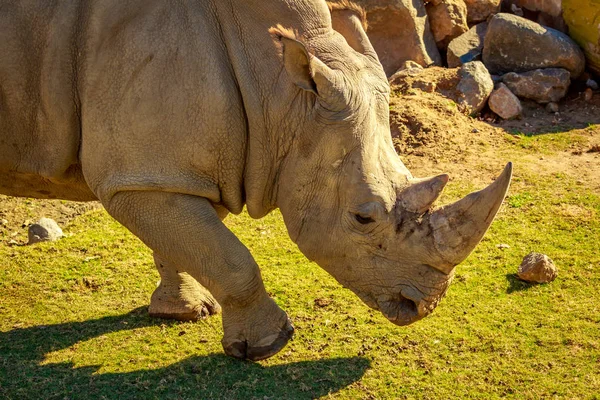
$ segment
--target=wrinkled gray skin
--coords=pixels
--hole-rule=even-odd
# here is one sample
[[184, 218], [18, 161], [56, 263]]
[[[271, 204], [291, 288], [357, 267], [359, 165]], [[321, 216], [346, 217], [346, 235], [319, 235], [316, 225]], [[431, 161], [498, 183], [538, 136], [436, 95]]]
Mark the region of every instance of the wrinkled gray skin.
[[[280, 207], [291, 237], [305, 254], [397, 325], [409, 324], [429, 314], [447, 290], [455, 265], [462, 261], [482, 237], [502, 202], [510, 179], [510, 164], [495, 184], [452, 205], [434, 211], [430, 208], [449, 178], [444, 175], [427, 180], [415, 180], [396, 155], [391, 142], [388, 119], [389, 89], [384, 73], [356, 15], [349, 11], [329, 11], [323, 0], [218, 0], [191, 1], [135, 0], [90, 0], [68, 1], [0, 0], [0, 192], [8, 195], [77, 200], [100, 200], [108, 212], [152, 248], [162, 281], [151, 300], [151, 315], [192, 320], [222, 310], [226, 354], [256, 360], [271, 356], [283, 347], [294, 331], [285, 313], [267, 296], [258, 267], [248, 251], [221, 221], [228, 212], [240, 213], [245, 203], [251, 217], [259, 218]], [[296, 29], [299, 36], [282, 28]]]

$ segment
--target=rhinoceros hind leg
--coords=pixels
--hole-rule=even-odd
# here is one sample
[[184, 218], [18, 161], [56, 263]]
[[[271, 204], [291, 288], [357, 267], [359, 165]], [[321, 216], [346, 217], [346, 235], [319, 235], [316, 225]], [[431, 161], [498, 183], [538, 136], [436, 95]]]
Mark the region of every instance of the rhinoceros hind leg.
[[151, 302], [149, 308], [149, 314], [153, 317], [172, 319], [183, 321], [196, 321], [200, 319], [204, 319], [221, 311], [221, 307], [208, 290], [201, 285], [187, 273], [179, 271], [155, 254], [154, 259], [161, 278], [161, 282], [151, 297]]

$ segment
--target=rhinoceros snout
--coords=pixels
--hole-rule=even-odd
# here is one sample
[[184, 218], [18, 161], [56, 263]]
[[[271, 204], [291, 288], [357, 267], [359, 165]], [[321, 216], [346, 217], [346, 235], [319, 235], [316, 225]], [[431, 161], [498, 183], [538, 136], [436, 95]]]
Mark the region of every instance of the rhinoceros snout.
[[380, 296], [377, 300], [379, 310], [383, 313], [385, 317], [393, 323], [401, 326], [408, 325], [424, 317], [430, 313], [425, 307], [419, 307], [419, 304], [415, 301], [406, 297], [401, 294], [397, 294], [396, 296]]

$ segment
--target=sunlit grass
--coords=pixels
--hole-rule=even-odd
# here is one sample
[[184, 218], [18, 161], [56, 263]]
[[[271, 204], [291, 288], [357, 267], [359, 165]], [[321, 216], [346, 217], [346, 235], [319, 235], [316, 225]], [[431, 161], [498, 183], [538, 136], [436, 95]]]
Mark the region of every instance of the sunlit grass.
[[[295, 323], [296, 336], [278, 356], [256, 364], [241, 362], [222, 356], [220, 316], [193, 324], [150, 319], [144, 310], [158, 279], [149, 249], [101, 210], [88, 212], [64, 228], [68, 236], [58, 242], [29, 246], [0, 246], [0, 398], [18, 399], [31, 398], [247, 398], [404, 398], [598, 398], [600, 386], [600, 198], [561, 173], [540, 179], [533, 171], [518, 169], [510, 194], [495, 223], [472, 255], [458, 267], [455, 281], [433, 315], [409, 327], [396, 327], [368, 308], [315, 264], [308, 262], [289, 239], [278, 211], [261, 220], [252, 220], [245, 214], [227, 217], [226, 223], [250, 249], [261, 267], [266, 288]], [[523, 256], [532, 250], [550, 255], [559, 268], [558, 280], [546, 285], [528, 285], [514, 276]], [[443, 201], [449, 202], [475, 189], [470, 181], [455, 181], [447, 188]], [[534, 137], [525, 139], [544, 147], [549, 139]], [[511, 246], [505, 250], [497, 247], [500, 243]], [[327, 299], [316, 305], [314, 299]]]

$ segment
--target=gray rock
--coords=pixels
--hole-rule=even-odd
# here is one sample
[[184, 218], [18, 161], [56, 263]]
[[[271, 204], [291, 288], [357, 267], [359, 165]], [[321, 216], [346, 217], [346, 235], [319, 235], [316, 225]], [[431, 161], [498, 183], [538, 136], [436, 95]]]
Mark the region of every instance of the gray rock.
[[484, 107], [488, 99], [494, 88], [494, 84], [488, 71], [482, 62], [478, 61], [473, 61], [463, 65], [460, 70], [460, 81], [457, 86], [457, 91], [460, 93], [456, 103], [460, 104], [472, 115], [478, 114]]
[[509, 90], [507, 86], [502, 83], [500, 83], [497, 88], [491, 94], [488, 101], [488, 105], [492, 111], [504, 119], [513, 119], [519, 117], [522, 113], [522, 106], [520, 100]]
[[500, 8], [501, 2], [503, 0], [464, 0], [468, 11], [467, 20], [470, 25], [478, 23], [487, 20], [489, 16], [498, 12]]
[[488, 24], [484, 22], [473, 26], [470, 30], [451, 41], [447, 49], [447, 59], [448, 67], [452, 68], [460, 66], [465, 63], [473, 61], [481, 60], [485, 35], [487, 31]]
[[405, 61], [412, 60], [423, 66], [442, 65], [442, 60], [431, 31], [425, 7], [421, 0], [355, 0], [355, 2], [363, 7], [367, 13], [367, 18], [369, 27], [367, 33], [371, 42], [388, 77], [395, 73]]
[[533, 100], [541, 104], [546, 104], [552, 102], [557, 102], [566, 96], [570, 85], [570, 75], [569, 71], [559, 68], [549, 68], [547, 69], [540, 69], [523, 73], [515, 73], [513, 72], [506, 74], [502, 77], [503, 81], [512, 92], [518, 97]]
[[510, 10], [512, 14], [522, 17], [524, 17], [524, 14], [523, 9], [515, 4], [511, 4], [510, 6]]
[[[568, 29], [562, 14], [562, 0], [502, 0], [501, 12], [509, 12], [533, 21], [541, 25], [555, 29], [568, 34]], [[579, 5], [573, 5], [575, 8]]]
[[37, 223], [29, 226], [28, 233], [28, 244], [33, 244], [45, 241], [55, 241], [59, 239], [64, 236], [62, 230], [54, 220], [47, 218], [41, 218]]
[[591, 79], [588, 79], [586, 82], [586, 86], [592, 89], [593, 90], [597, 90], [599, 89], [599, 85], [598, 84], [595, 80]]
[[585, 61], [583, 52], [573, 40], [563, 33], [553, 29], [544, 27], [536, 23], [517, 16], [505, 13], [498, 13], [490, 20], [488, 30], [484, 40], [483, 61], [490, 72], [496, 74], [511, 72], [526, 72], [534, 69], [555, 67], [567, 69], [573, 78], [577, 78], [584, 71]]
[[429, 19], [431, 29], [438, 48], [442, 50], [446, 49], [451, 41], [457, 37], [468, 31], [467, 18], [467, 9], [463, 0], [433, 0], [426, 4], [426, 9]]
[[553, 281], [557, 276], [558, 271], [552, 260], [547, 256], [540, 253], [533, 252], [524, 257], [524, 258], [518, 269], [518, 277], [525, 281], [539, 283], [545, 283]]

